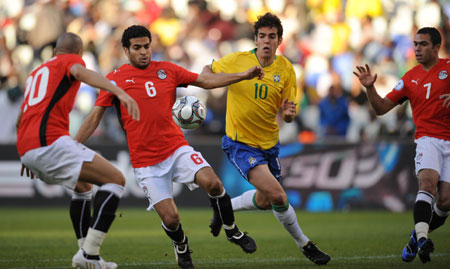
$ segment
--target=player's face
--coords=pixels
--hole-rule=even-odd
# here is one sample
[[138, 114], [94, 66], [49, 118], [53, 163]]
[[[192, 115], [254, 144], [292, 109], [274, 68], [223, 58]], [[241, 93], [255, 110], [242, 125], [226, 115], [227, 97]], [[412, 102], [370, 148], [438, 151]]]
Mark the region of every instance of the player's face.
[[417, 62], [423, 65], [426, 65], [430, 63], [434, 63], [434, 62], [438, 57], [438, 53], [440, 45], [435, 45], [434, 47], [431, 41], [430, 36], [431, 35], [425, 34], [416, 34], [414, 42], [414, 46], [415, 54]]
[[257, 53], [259, 57], [264, 58], [273, 58], [279, 45], [281, 44], [282, 38], [279, 38], [277, 32], [277, 28], [275, 27], [263, 27], [258, 30], [258, 34], [255, 38], [255, 42], [257, 49]]
[[137, 68], [143, 69], [147, 68], [150, 63], [152, 53], [150, 45], [150, 41], [148, 37], [140, 37], [136, 38], [130, 38], [130, 44], [129, 48], [124, 48], [125, 53], [128, 58], [131, 65]]

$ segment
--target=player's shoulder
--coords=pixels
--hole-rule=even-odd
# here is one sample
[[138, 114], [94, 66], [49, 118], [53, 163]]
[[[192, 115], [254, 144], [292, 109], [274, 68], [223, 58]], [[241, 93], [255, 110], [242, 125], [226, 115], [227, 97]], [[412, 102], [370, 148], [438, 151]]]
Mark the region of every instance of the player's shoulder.
[[289, 72], [295, 71], [294, 70], [292, 63], [285, 57], [281, 55], [276, 55], [276, 61], [278, 70], [279, 69], [285, 70]]
[[181, 66], [176, 64], [169, 61], [151, 61], [151, 63], [148, 69], [155, 70], [157, 71], [162, 70], [166, 72], [169, 71], [176, 70], [184, 68], [184, 67]]
[[284, 66], [291, 67], [292, 69], [292, 64], [287, 58], [282, 55], [276, 55], [276, 59], [278, 60], [279, 64], [286, 65]]
[[228, 54], [223, 57], [225, 59], [237, 59], [241, 60], [246, 59], [250, 57], [255, 53], [254, 50], [249, 50], [251, 51], [240, 51], [232, 52]]
[[439, 61], [439, 63], [447, 68], [450, 68], [450, 59], [448, 58], [440, 58]]

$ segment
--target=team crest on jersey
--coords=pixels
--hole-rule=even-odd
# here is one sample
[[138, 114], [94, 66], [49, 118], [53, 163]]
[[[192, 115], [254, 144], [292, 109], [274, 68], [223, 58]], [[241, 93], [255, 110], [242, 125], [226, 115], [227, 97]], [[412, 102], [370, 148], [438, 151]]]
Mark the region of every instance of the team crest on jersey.
[[250, 157], [248, 160], [249, 164], [252, 165], [256, 163], [256, 159], [254, 157]]
[[447, 78], [448, 76], [448, 72], [445, 70], [443, 70], [439, 72], [438, 77], [439, 79], [443, 80]]
[[400, 79], [397, 83], [394, 88], [395, 90], [400, 91], [403, 89], [404, 85], [404, 83], [402, 79]]
[[275, 74], [274, 77], [274, 82], [280, 82], [280, 75], [279, 74]]
[[158, 78], [163, 80], [167, 78], [167, 75], [165, 70], [161, 69], [157, 71]]

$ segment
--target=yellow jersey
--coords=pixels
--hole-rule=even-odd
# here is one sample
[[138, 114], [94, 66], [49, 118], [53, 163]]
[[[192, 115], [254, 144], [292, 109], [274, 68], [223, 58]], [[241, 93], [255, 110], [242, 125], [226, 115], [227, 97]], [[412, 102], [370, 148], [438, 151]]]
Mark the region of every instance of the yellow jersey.
[[[295, 72], [291, 63], [283, 56], [277, 55], [272, 64], [263, 68], [264, 72], [264, 77], [261, 81], [257, 78], [246, 80], [228, 86], [227, 99], [226, 124], [226, 135], [235, 141], [241, 142], [255, 148], [259, 148], [265, 150], [270, 149], [278, 143], [279, 128], [276, 122], [276, 116], [283, 100], [287, 98], [290, 101], [296, 102], [296, 79]], [[259, 61], [256, 55], [256, 48], [250, 51], [230, 53], [217, 61], [213, 61], [211, 68], [214, 73], [230, 73], [243, 72], [256, 65], [260, 65]]]

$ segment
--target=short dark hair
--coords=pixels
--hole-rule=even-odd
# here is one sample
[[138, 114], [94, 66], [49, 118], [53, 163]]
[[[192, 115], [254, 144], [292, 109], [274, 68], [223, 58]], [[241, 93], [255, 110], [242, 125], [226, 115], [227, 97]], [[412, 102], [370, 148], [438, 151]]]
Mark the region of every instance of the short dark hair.
[[431, 41], [433, 45], [440, 45], [442, 40], [440, 33], [436, 28], [432, 27], [425, 27], [418, 30], [417, 34], [428, 34], [430, 37]]
[[277, 16], [273, 14], [268, 12], [262, 16], [258, 16], [258, 20], [254, 23], [254, 32], [256, 37], [258, 34], [259, 29], [263, 27], [275, 27], [277, 28], [277, 32], [278, 38], [281, 38], [283, 34], [283, 28], [280, 20]]
[[123, 32], [123, 33], [121, 41], [123, 47], [129, 48], [130, 44], [130, 39], [135, 38], [144, 37], [148, 37], [150, 42], [152, 41], [151, 34], [149, 30], [145, 27], [140, 25], [133, 25], [129, 27]]

